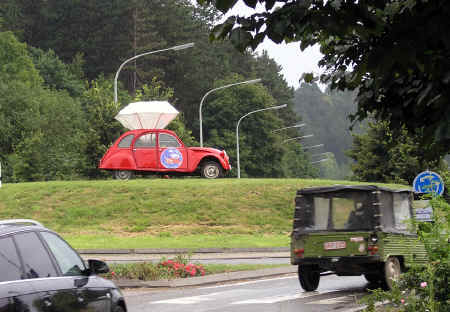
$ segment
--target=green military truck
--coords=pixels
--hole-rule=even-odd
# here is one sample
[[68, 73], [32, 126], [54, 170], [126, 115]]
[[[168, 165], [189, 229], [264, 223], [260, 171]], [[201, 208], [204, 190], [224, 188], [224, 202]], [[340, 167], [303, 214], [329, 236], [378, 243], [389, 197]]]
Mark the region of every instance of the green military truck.
[[291, 263], [298, 266], [298, 276], [302, 288], [307, 291], [317, 290], [321, 275], [330, 274], [335, 274], [339, 276], [355, 276], [364, 275], [367, 280], [372, 283], [381, 282], [388, 288], [392, 287], [392, 282], [406, 269], [414, 263], [426, 263], [427, 257], [424, 245], [419, 241], [415, 232], [411, 230], [411, 225], [409, 221], [413, 215], [412, 203], [414, 198], [411, 190], [395, 190], [372, 185], [362, 186], [335, 185], [337, 186], [307, 188], [298, 190], [295, 201], [296, 205], [294, 214], [293, 231], [291, 235]]

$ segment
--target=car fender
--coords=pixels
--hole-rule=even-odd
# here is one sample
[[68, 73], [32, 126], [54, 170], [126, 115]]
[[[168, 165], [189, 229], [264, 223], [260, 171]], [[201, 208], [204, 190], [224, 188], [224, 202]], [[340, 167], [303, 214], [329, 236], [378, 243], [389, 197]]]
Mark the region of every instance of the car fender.
[[134, 157], [129, 153], [116, 153], [111, 155], [111, 154], [106, 157], [106, 159], [103, 159], [99, 167], [101, 169], [123, 170], [134, 170], [136, 169], [136, 165]]

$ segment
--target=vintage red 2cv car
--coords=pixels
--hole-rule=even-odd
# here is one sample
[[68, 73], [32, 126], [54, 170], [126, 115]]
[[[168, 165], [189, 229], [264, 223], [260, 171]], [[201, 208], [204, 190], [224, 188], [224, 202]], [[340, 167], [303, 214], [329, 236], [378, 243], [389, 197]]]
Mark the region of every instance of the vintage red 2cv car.
[[119, 137], [116, 141], [108, 150], [100, 161], [99, 168], [112, 171], [115, 178], [120, 179], [128, 179], [132, 177], [135, 172], [144, 173], [176, 174], [195, 175], [199, 174], [203, 177], [211, 179], [221, 177], [225, 171], [231, 170], [228, 154], [225, 151], [213, 148], [187, 147], [184, 144], [173, 131], [162, 129], [138, 129], [128, 131]]

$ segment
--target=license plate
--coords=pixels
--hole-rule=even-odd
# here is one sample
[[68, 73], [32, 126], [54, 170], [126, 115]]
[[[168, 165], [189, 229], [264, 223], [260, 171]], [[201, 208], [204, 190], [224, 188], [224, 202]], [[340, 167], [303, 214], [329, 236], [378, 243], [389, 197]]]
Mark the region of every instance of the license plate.
[[324, 245], [324, 249], [327, 250], [345, 249], [346, 247], [346, 242], [344, 241], [336, 241], [334, 242], [325, 242]]

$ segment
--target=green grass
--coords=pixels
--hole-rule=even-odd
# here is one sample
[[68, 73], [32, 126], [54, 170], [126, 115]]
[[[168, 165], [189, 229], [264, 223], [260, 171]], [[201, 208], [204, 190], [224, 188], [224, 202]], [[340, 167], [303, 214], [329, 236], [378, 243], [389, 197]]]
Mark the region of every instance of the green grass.
[[129, 181], [82, 181], [3, 184], [0, 190], [0, 219], [13, 218], [31, 218], [39, 221], [48, 227], [58, 232], [77, 248], [172, 248], [181, 247], [188, 248], [211, 247], [256, 247], [287, 246], [289, 240], [288, 235], [291, 230], [295, 194], [298, 189], [313, 186], [323, 186], [337, 184], [359, 184], [354, 182], [344, 181], [294, 179], [227, 179], [209, 180], [190, 178], [192, 179], [137, 179]]

